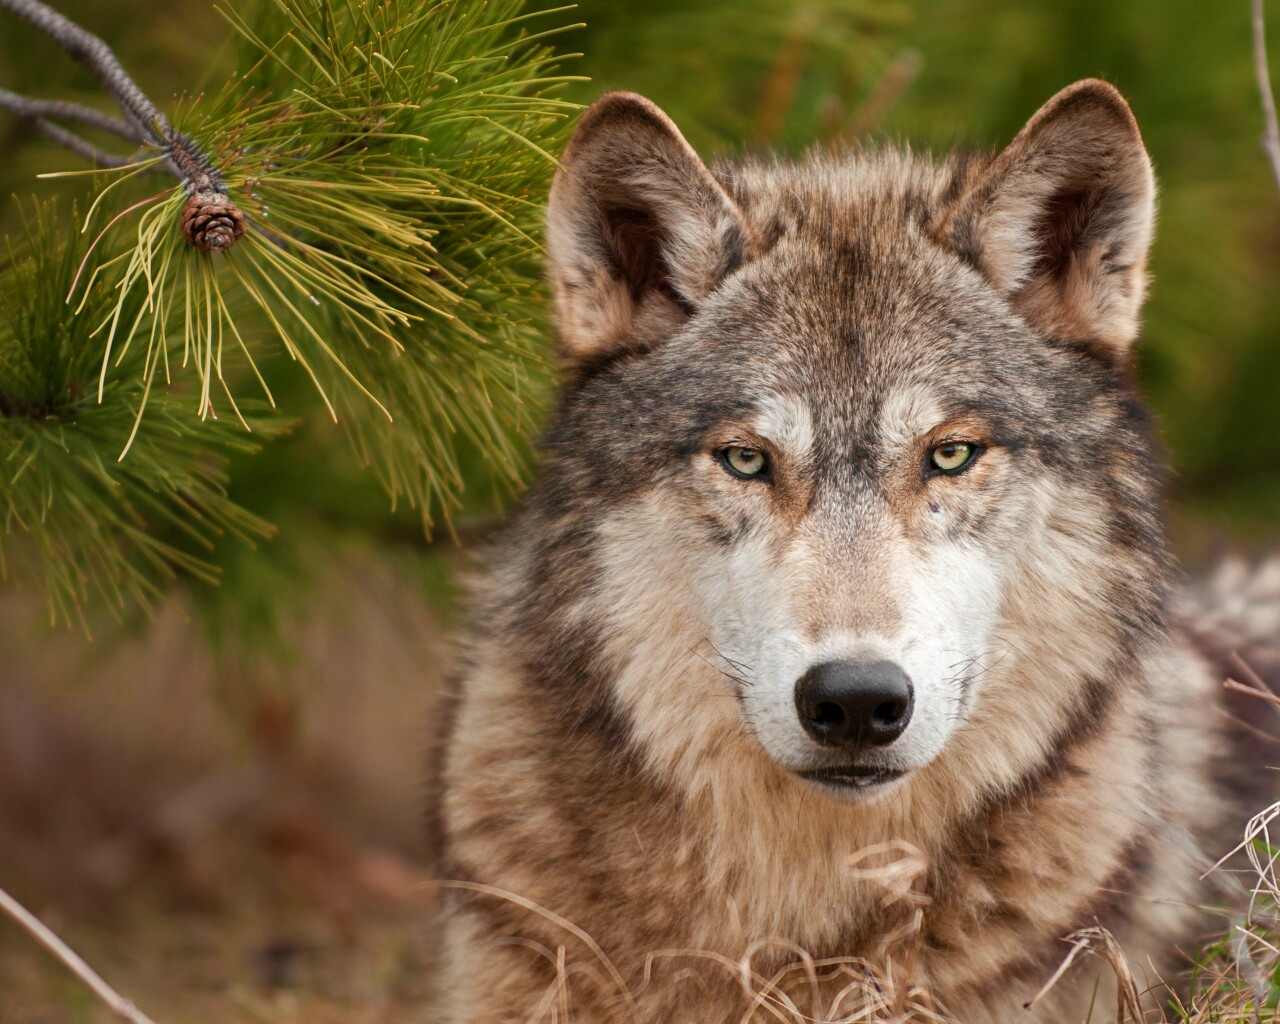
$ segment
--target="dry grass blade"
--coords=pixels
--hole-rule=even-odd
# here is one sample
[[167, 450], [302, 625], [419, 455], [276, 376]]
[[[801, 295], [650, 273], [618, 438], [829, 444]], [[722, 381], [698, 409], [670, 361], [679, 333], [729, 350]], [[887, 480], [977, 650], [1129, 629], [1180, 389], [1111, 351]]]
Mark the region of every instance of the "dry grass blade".
[[[928, 860], [917, 847], [902, 840], [896, 840], [871, 846], [852, 854], [848, 862], [852, 877], [879, 883], [884, 887], [883, 905], [905, 902], [913, 906], [925, 906], [931, 901], [919, 888], [919, 883], [927, 876]], [[869, 859], [896, 853], [900, 856], [878, 866], [863, 867]]]
[[[893, 992], [892, 1013], [897, 1020], [907, 1016], [907, 1001], [912, 991], [911, 980], [917, 968], [923, 944], [925, 909], [932, 901], [921, 886], [928, 873], [928, 859], [917, 847], [902, 840], [895, 841], [873, 845], [850, 857], [850, 868], [855, 877], [878, 883], [884, 887], [883, 906], [901, 905], [906, 911], [906, 918], [902, 925], [883, 939], [887, 951], [897, 944], [906, 952], [901, 965], [902, 977], [889, 989]], [[897, 855], [881, 865], [863, 866], [869, 859]], [[887, 957], [886, 969], [891, 975], [895, 966], [894, 959]]]
[[155, 1024], [152, 1020], [129, 1000], [119, 994], [78, 955], [51, 930], [6, 891], [0, 887], [0, 908], [24, 928], [64, 964], [117, 1016], [131, 1024]]
[[1280, 696], [1276, 695], [1266, 683], [1238, 653], [1233, 652], [1229, 655], [1231, 661], [1245, 682], [1230, 678], [1224, 680], [1224, 687], [1229, 690], [1256, 697], [1276, 708], [1280, 709]]
[[[549, 1020], [557, 1024], [572, 1019], [571, 982], [575, 975], [587, 973], [616, 994], [611, 1000], [622, 1006], [628, 1019], [633, 1019], [639, 1001], [655, 985], [695, 984], [711, 992], [717, 983], [730, 982], [744, 997], [738, 1024], [884, 1024], [888, 1022], [927, 1021], [950, 1024], [949, 1019], [935, 1010], [927, 993], [912, 983], [923, 941], [924, 910], [931, 901], [920, 889], [929, 864], [919, 849], [902, 841], [875, 845], [850, 856], [849, 869], [855, 878], [884, 887], [883, 906], [903, 908], [904, 925], [887, 932], [876, 960], [853, 956], [819, 959], [792, 941], [765, 938], [749, 944], [740, 959], [706, 949], [665, 949], [648, 954], [638, 986], [633, 991], [603, 948], [582, 928], [534, 901], [494, 886], [462, 881], [427, 883], [501, 899], [526, 909], [576, 938], [592, 953], [592, 963], [573, 964], [564, 945], [551, 949], [526, 938], [512, 936], [504, 941], [532, 949], [552, 968], [553, 978], [526, 1020], [531, 1024]], [[673, 965], [658, 979], [658, 965], [663, 962]]]
[[1257, 685], [1253, 683], [1243, 683], [1232, 678], [1227, 678], [1223, 684], [1225, 689], [1235, 692], [1257, 697], [1280, 709], [1280, 697], [1268, 690], [1260, 691]]
[[1246, 826], [1243, 839], [1214, 865], [1207, 874], [1220, 868], [1239, 853], [1245, 853], [1257, 877], [1252, 893], [1250, 905], [1250, 918], [1255, 911], [1258, 899], [1264, 896], [1274, 902], [1280, 903], [1280, 880], [1277, 876], [1276, 865], [1280, 857], [1280, 852], [1273, 843], [1270, 834], [1270, 827], [1280, 816], [1280, 802], [1270, 806], [1250, 819]]
[[446, 888], [473, 892], [509, 902], [535, 913], [571, 934], [585, 945], [599, 961], [618, 990], [618, 994], [630, 1012], [634, 1014], [635, 1004], [631, 992], [620, 972], [597, 942], [585, 931], [567, 919], [531, 900], [500, 888], [479, 883], [452, 880], [430, 883]]
[[750, 946], [739, 963], [739, 982], [742, 990], [750, 1002], [741, 1019], [741, 1024], [749, 1024], [758, 1009], [766, 1009], [781, 1021], [806, 1019], [793, 1000], [781, 987], [783, 980], [797, 968], [802, 970], [812, 989], [816, 1004], [818, 996], [818, 980], [812, 957], [804, 950], [793, 943], [782, 943], [798, 957], [797, 961], [778, 971], [758, 989], [752, 983], [759, 977], [751, 965], [755, 955], [777, 942], [759, 941]]
[[[1273, 905], [1280, 904], [1280, 877], [1277, 873], [1277, 863], [1280, 859], [1280, 850], [1273, 844], [1270, 832], [1271, 826], [1280, 816], [1280, 803], [1275, 803], [1252, 817], [1247, 824], [1241, 841], [1216, 862], [1205, 875], [1221, 868], [1239, 853], [1245, 854], [1256, 877], [1252, 890], [1247, 920], [1252, 921], [1261, 898]], [[1224, 689], [1257, 698], [1273, 709], [1280, 711], [1280, 699], [1257, 673], [1236, 652], [1230, 655], [1233, 665], [1244, 681], [1228, 678], [1223, 683]]]
[[1135, 1022], [1143, 1021], [1143, 1014], [1138, 986], [1128, 961], [1113, 934], [1104, 927], [1095, 926], [1072, 933], [1066, 940], [1073, 943], [1072, 948], [1054, 973], [1024, 1008], [1031, 1009], [1041, 1002], [1061, 980], [1075, 961], [1083, 954], [1091, 954], [1101, 956], [1109, 963], [1117, 978], [1117, 1024], [1122, 1024], [1128, 1015]]

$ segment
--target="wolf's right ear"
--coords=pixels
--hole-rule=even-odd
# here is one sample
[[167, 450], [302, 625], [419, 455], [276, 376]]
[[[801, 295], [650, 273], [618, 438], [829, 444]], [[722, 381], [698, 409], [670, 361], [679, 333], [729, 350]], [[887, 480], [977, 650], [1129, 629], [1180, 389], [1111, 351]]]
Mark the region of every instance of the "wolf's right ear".
[[643, 349], [671, 335], [714, 288], [748, 256], [753, 236], [739, 208], [661, 109], [639, 95], [617, 92], [604, 95], [583, 114], [554, 177], [547, 214], [547, 244], [557, 323], [567, 361], [579, 366], [629, 348]]

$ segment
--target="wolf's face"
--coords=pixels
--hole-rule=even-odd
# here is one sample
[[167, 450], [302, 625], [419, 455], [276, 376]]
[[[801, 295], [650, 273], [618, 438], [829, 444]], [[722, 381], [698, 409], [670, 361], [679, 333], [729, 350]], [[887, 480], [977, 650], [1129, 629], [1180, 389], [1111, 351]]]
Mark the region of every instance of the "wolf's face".
[[830, 248], [790, 238], [725, 284], [663, 349], [627, 371], [653, 379], [654, 422], [633, 423], [643, 449], [680, 454], [664, 467], [643, 516], [624, 517], [653, 552], [698, 568], [686, 578], [705, 639], [700, 653], [719, 665], [739, 701], [741, 717], [773, 759], [805, 778], [847, 791], [871, 794], [933, 759], [972, 709], [998, 642], [993, 632], [1023, 545], [1041, 543], [1045, 513], [1062, 497], [1071, 459], [1055, 450], [1074, 439], [1038, 437], [1039, 411], [1063, 402], [1055, 384], [1071, 374], [1069, 360], [1027, 359], [1014, 381], [990, 379], [1000, 348], [1020, 344], [1020, 327], [956, 258], [933, 254], [905, 231], [880, 253], [860, 239], [832, 239]]
[[[1030, 694], [1027, 658], [1043, 647], [1074, 665], [1077, 684], [1124, 656], [1133, 637], [1103, 622], [1098, 610], [1123, 594], [1136, 631], [1158, 613], [1159, 596], [1136, 582], [1135, 537], [1156, 531], [1149, 449], [1122, 368], [1136, 325], [1153, 204], [1151, 171], [1128, 109], [1110, 87], [1088, 82], [1054, 99], [999, 158], [935, 166], [895, 153], [710, 173], [660, 112], [636, 96], [607, 96], [585, 116], [557, 178], [548, 222], [557, 310], [571, 369], [540, 498], [578, 539], [575, 599], [562, 613], [587, 635], [650, 755], [671, 760], [731, 723], [791, 773], [831, 792], [880, 795], [946, 751], [955, 736], [983, 718], [1051, 707], [1056, 717], [1099, 696], [1093, 691]], [[690, 673], [691, 658], [715, 671]]]

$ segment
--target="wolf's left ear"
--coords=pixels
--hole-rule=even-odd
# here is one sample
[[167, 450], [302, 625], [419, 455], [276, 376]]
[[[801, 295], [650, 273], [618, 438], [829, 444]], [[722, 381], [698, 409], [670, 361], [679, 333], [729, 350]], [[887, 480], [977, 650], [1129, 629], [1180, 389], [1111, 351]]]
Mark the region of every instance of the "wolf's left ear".
[[745, 259], [753, 237], [739, 208], [670, 120], [655, 104], [635, 94], [618, 92], [603, 95], [582, 116], [555, 175], [547, 212], [547, 245], [557, 324], [567, 360], [580, 365], [628, 348], [642, 349], [671, 335], [721, 281]]
[[1137, 335], [1139, 311], [1146, 289], [1146, 260], [1153, 229], [1155, 192], [1153, 172], [1134, 115], [1116, 88], [1100, 80], [1083, 80], [1058, 93], [1036, 113], [1017, 137], [976, 179], [939, 226], [939, 235], [974, 263], [1028, 321], [1047, 337], [1085, 345], [1114, 361], [1122, 360]]

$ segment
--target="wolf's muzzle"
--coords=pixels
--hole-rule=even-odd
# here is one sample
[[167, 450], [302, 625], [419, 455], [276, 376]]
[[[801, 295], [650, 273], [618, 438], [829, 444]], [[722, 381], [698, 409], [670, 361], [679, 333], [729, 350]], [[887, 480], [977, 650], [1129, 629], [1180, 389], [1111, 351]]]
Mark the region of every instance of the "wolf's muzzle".
[[823, 663], [810, 668], [796, 684], [795, 701], [801, 723], [807, 734], [821, 745], [856, 753], [874, 747], [886, 746], [903, 734], [910, 720], [913, 707], [913, 687], [904, 670], [896, 663], [882, 660], [873, 662], [836, 661]]

